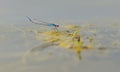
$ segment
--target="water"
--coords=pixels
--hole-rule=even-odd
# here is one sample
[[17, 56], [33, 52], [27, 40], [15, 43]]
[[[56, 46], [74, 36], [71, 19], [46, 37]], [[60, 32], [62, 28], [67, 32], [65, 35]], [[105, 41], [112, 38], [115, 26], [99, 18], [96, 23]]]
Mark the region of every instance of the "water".
[[[30, 25], [27, 26], [23, 25], [9, 25], [11, 26], [5, 25], [7, 26], [2, 25], [0, 28], [0, 72], [44, 72], [81, 72], [79, 71], [86, 72], [119, 72], [120, 70], [120, 56], [120, 29], [119, 31], [120, 25], [118, 24], [114, 25], [110, 24], [102, 25], [104, 24], [99, 25], [99, 24], [94, 25], [90, 24], [80, 24], [80, 26], [83, 26], [83, 29], [81, 29], [81, 34], [84, 34], [85, 36], [83, 36], [86, 42], [88, 42], [87, 41], [86, 37], [93, 36], [94, 36], [94, 40], [95, 44], [94, 45], [95, 49], [91, 50], [83, 50], [80, 55], [81, 56], [81, 60], [79, 59], [77, 54], [73, 51], [68, 49], [61, 48], [56, 46], [43, 45], [42, 41], [37, 39], [35, 34], [34, 31], [42, 31], [43, 29], [45, 30], [48, 28], [39, 28], [38, 26]], [[32, 49], [37, 46], [39, 46], [33, 51], [30, 50]], [[44, 46], [45, 46], [45, 48], [41, 48]]]

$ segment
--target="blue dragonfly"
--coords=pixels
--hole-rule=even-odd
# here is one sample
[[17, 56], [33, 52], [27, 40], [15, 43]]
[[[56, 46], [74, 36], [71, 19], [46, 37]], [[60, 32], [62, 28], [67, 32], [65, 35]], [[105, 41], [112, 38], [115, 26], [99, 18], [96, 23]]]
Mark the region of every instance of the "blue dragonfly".
[[53, 23], [49, 23], [41, 21], [39, 22], [41, 23], [35, 22], [29, 17], [26, 18], [31, 22], [35, 24], [41, 25], [48, 26], [52, 28], [53, 28], [53, 29], [58, 31], [58, 29], [56, 29], [60, 26], [58, 25]]

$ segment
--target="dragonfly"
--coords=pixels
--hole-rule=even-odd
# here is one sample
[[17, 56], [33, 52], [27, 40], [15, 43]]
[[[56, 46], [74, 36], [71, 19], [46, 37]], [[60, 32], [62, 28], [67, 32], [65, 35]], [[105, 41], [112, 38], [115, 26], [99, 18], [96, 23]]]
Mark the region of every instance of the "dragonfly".
[[46, 26], [50, 26], [49, 27], [53, 28], [53, 29], [58, 31], [58, 29], [56, 29], [60, 26], [59, 25], [52, 23], [50, 23], [44, 22], [40, 20], [40, 23], [34, 21], [29, 17], [27, 16], [26, 18], [31, 22], [35, 24]]

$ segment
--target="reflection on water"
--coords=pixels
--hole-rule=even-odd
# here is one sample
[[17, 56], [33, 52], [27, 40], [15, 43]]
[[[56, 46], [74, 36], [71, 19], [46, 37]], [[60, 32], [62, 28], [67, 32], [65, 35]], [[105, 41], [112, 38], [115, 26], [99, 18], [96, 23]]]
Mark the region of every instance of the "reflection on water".
[[119, 59], [120, 53], [120, 47], [119, 49], [120, 43], [120, 34], [119, 25], [115, 26], [109, 24], [109, 25], [102, 26], [101, 24], [100, 26], [94, 25], [81, 25], [81, 34], [83, 39], [86, 44], [89, 44], [89, 36], [93, 36], [93, 45], [94, 49], [90, 50], [84, 49], [86, 50], [82, 50], [80, 53], [76, 53], [75, 51], [69, 49], [61, 48], [50, 43], [44, 42], [46, 43], [42, 43], [39, 39], [38, 41], [36, 35], [34, 32], [40, 30], [40, 28], [38, 29], [37, 27], [29, 26], [30, 27], [22, 26], [13, 26], [8, 26], [10, 27], [5, 26], [0, 28], [0, 72], [36, 72], [40, 71], [45, 72], [77, 72], [81, 71], [88, 72], [114, 72], [112, 71], [118, 72], [120, 71], [119, 66], [120, 68], [120, 62], [119, 64], [120, 57]]

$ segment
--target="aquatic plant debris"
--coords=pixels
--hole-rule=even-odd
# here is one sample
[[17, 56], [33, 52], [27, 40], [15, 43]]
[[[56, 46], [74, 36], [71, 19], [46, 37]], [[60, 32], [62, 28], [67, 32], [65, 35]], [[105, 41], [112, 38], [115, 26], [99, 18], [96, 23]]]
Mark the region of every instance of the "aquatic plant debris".
[[[83, 46], [83, 40], [80, 35], [79, 32], [80, 31], [75, 31], [72, 33], [68, 33], [60, 31], [57, 32], [53, 30], [49, 31], [47, 31], [42, 33], [43, 35], [47, 35], [46, 38], [44, 38], [45, 41], [54, 43], [61, 47], [71, 49], [77, 50], [77, 49], [81, 50], [84, 49]], [[91, 41], [91, 40], [90, 39], [90, 41]]]

